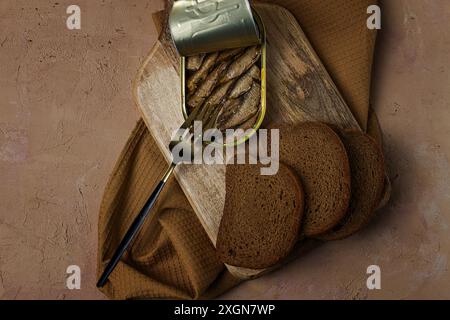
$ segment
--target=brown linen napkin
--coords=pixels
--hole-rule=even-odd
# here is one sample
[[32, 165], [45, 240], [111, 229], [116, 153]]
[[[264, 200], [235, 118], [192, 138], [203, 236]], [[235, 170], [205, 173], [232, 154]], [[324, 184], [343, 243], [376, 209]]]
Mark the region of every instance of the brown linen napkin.
[[[169, 298], [194, 299], [216, 297], [238, 284], [240, 280], [234, 278], [217, 258], [215, 250], [192, 209], [176, 180], [172, 179], [164, 190], [151, 215], [131, 247], [110, 277], [109, 282], [101, 291], [111, 299]], [[369, 5], [376, 3], [376, 0], [276, 0], [268, 2], [284, 6], [294, 14], [312, 43], [362, 127], [380, 140], [381, 135], [376, 117], [369, 110], [369, 94], [372, 59], [376, 33], [366, 28], [366, 10]], [[137, 124], [119, 158], [106, 187], [99, 215], [98, 230], [98, 276], [101, 272], [134, 218], [168, 166], [142, 119]]]

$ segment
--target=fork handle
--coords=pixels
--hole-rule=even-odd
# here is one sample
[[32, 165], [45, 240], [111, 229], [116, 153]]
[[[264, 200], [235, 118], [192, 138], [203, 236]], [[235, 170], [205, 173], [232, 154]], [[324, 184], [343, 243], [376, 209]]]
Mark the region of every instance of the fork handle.
[[176, 164], [172, 163], [167, 171], [164, 176], [158, 184], [153, 192], [143, 207], [138, 215], [134, 220], [124, 237], [117, 248], [113, 256], [109, 262], [97, 283], [97, 287], [100, 288], [104, 286], [107, 281], [109, 276], [115, 268], [132, 241], [138, 233], [142, 226], [146, 218], [150, 212], [164, 187], [167, 181], [173, 172]]

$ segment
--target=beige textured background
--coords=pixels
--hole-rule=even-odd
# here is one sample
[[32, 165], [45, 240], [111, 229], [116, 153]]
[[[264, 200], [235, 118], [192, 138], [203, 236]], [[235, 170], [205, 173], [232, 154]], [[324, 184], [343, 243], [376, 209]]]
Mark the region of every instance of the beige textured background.
[[[69, 32], [65, 26], [67, 1], [2, 0], [0, 6], [0, 299], [48, 299], [104, 298], [95, 288], [95, 261], [97, 241], [97, 215], [104, 186], [118, 154], [138, 118], [131, 99], [131, 80], [156, 37], [150, 14], [162, 6], [159, 0], [74, 1], [82, 8], [82, 30]], [[269, 299], [274, 298], [302, 299], [315, 298], [450, 298], [450, 273], [448, 269], [450, 209], [450, 70], [450, 2], [446, 0], [401, 0], [383, 2], [383, 29], [379, 41], [373, 95], [373, 102], [385, 131], [386, 155], [394, 187], [392, 202], [366, 231], [348, 240], [327, 244], [266, 277], [246, 283], [227, 294], [223, 298]], [[82, 270], [82, 291], [65, 290], [65, 269], [70, 264], [78, 264]], [[382, 269], [382, 291], [366, 290], [366, 267], [377, 263]]]

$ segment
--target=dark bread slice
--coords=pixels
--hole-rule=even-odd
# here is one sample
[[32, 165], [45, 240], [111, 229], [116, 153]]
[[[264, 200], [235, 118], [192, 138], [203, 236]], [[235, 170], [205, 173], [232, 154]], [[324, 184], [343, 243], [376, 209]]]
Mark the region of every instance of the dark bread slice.
[[226, 171], [226, 194], [224, 214], [220, 224], [216, 247], [219, 257], [223, 262], [233, 266], [257, 269], [264, 269], [274, 265], [287, 256], [296, 243], [303, 214], [304, 204], [304, 197], [302, 185], [295, 172], [281, 162], [277, 175], [269, 176], [264, 176], [260, 174], [261, 165], [239, 164], [228, 165]]
[[294, 126], [275, 126], [271, 127], [280, 129], [280, 160], [294, 169], [302, 181], [305, 192], [305, 215], [301, 232], [301, 236], [314, 237], [322, 234], [330, 230], [342, 220], [347, 211], [351, 194], [351, 183], [349, 162], [345, 148], [339, 137], [331, 128], [324, 124], [316, 122], [307, 122]]
[[374, 213], [382, 198], [385, 182], [385, 171], [383, 154], [379, 146], [373, 138], [362, 132], [351, 131], [353, 132], [340, 132], [339, 134], [346, 148], [350, 163], [352, 183], [352, 194], [348, 211], [343, 220], [331, 231], [316, 238], [327, 241], [343, 239], [352, 235], [368, 224]]

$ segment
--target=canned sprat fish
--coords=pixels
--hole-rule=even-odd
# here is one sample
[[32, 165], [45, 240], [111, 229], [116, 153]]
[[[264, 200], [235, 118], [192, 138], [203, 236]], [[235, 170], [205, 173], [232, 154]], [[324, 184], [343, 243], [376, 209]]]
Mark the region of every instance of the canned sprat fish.
[[[260, 126], [264, 119], [266, 108], [266, 46], [264, 25], [256, 11], [253, 11], [246, 0], [228, 1], [206, 0], [208, 1], [177, 1], [172, 12], [170, 24], [174, 42], [181, 55], [181, 68], [182, 110], [185, 118], [196, 108], [207, 108], [211, 115], [207, 123], [203, 123], [205, 130], [212, 127], [224, 130], [229, 128], [238, 129], [244, 129], [242, 136], [236, 137], [236, 142], [240, 143], [248, 139]], [[185, 28], [183, 33], [180, 28]]]

